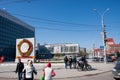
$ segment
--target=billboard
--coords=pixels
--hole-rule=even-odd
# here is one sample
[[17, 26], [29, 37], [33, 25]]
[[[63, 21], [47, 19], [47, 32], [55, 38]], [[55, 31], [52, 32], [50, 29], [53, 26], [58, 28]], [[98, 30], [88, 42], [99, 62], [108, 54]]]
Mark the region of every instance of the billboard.
[[24, 38], [20, 39], [16, 39], [16, 58], [15, 62], [18, 62], [18, 60], [20, 57], [22, 62], [27, 62], [28, 59], [34, 61], [35, 55], [35, 38]]
[[54, 53], [61, 53], [61, 47], [59, 46], [55, 46], [54, 49]]
[[107, 38], [106, 41], [107, 45], [111, 45], [115, 44], [113, 38]]

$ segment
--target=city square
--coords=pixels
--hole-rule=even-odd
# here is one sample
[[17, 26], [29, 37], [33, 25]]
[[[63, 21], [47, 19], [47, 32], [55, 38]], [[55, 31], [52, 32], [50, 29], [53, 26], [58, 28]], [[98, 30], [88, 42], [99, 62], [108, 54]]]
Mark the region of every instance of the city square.
[[[55, 75], [54, 80], [67, 80], [65, 79], [70, 80], [75, 78], [79, 78], [80, 79], [82, 77], [97, 75], [102, 74], [109, 72], [112, 74], [112, 70], [115, 64], [113, 63], [106, 63], [108, 64], [100, 63], [95, 63], [91, 62], [88, 64], [91, 64], [93, 69], [89, 71], [79, 71], [76, 69], [68, 69], [70, 68], [66, 69], [64, 67], [64, 63], [52, 63], [52, 67], [53, 67], [56, 73], [56, 77]], [[0, 73], [0, 79], [7, 80], [5, 79], [10, 80], [8, 79], [13, 80], [17, 80], [17, 74], [15, 72], [16, 67], [16, 63], [2, 63], [4, 64], [0, 64], [0, 70], [1, 68]], [[34, 66], [36, 67], [38, 74], [34, 76], [35, 78], [35, 80], [39, 80], [40, 76], [42, 76], [42, 71], [43, 69], [46, 65], [46, 63], [35, 63]], [[110, 80], [113, 80], [113, 76], [112, 79]]]
[[119, 24], [120, 18], [120, 13], [119, 9], [120, 7], [119, 0], [113, 1], [115, 0], [67, 0], [69, 1], [63, 0], [0, 0], [0, 80], [44, 80], [60, 80], [115, 80], [119, 80], [120, 78], [120, 30]]

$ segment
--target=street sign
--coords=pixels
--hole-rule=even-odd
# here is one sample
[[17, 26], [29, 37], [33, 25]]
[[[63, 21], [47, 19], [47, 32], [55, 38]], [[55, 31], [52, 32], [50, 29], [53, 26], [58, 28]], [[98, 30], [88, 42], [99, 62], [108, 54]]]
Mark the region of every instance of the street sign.
[[103, 50], [104, 50], [104, 46], [100, 46], [100, 49]]

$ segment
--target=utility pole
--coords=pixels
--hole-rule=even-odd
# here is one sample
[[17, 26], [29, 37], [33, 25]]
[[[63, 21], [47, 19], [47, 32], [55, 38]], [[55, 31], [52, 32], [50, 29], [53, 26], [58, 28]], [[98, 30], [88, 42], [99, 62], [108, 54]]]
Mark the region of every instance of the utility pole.
[[105, 13], [109, 11], [109, 8], [107, 8], [102, 14], [96, 9], [93, 10], [96, 12], [101, 16], [102, 20], [102, 33], [101, 31], [103, 40], [104, 52], [104, 61], [105, 65], [107, 61], [106, 52], [106, 34], [104, 22], [104, 17]]

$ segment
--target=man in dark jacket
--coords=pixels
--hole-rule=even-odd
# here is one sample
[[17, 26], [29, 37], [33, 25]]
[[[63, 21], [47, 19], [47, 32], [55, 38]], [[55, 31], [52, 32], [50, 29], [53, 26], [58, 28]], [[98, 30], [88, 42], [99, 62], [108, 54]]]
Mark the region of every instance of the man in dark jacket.
[[24, 68], [24, 65], [21, 61], [21, 59], [18, 59], [18, 61], [16, 69], [16, 73], [18, 73], [18, 80], [22, 80], [22, 72]]
[[67, 70], [68, 60], [67, 56], [66, 55], [64, 58], [65, 67]]
[[72, 65], [73, 59], [72, 61], [72, 56], [70, 56], [68, 62], [69, 60], [69, 65], [70, 69], [72, 69]]
[[77, 60], [75, 55], [72, 60], [73, 60], [73, 66], [75, 70], [76, 68], [76, 66]]
[[87, 64], [86, 55], [84, 55], [81, 59], [82, 63], [83, 61], [82, 71], [85, 66], [85, 69], [87, 69]]

